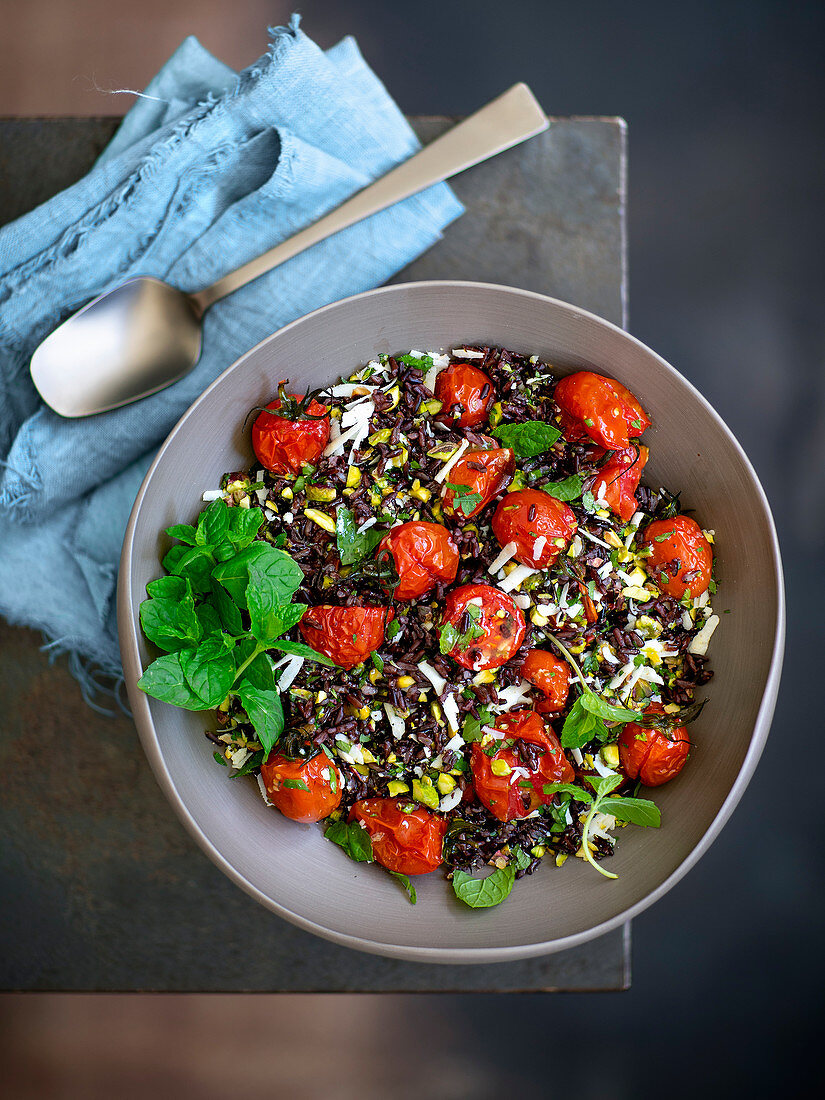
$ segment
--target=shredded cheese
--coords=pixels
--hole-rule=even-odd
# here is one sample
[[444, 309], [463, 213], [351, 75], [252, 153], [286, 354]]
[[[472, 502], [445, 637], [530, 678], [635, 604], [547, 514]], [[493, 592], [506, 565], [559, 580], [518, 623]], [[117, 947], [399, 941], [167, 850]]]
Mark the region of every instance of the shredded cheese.
[[500, 582], [498, 586], [503, 592], [510, 592], [523, 582], [524, 580], [540, 571], [531, 567], [522, 564], [519, 565]]
[[515, 542], [510, 541], [506, 543], [493, 561], [488, 567], [487, 572], [491, 574], [497, 573], [516, 553], [517, 547]]

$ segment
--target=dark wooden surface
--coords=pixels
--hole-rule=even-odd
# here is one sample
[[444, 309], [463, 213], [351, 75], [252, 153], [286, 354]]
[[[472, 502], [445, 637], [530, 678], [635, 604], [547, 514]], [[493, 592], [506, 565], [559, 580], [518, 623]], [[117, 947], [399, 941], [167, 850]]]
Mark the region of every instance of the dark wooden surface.
[[[144, 758], [131, 720], [100, 716], [85, 704], [63, 658], [50, 666], [35, 633], [0, 623], [0, 891], [2, 895], [0, 989], [38, 990], [459, 991], [619, 990], [630, 985], [629, 926], [575, 949], [519, 963], [458, 967], [399, 962], [359, 953], [320, 940], [271, 915], [232, 884], [194, 845], [161, 795]], [[557, 119], [547, 133], [460, 176], [453, 185], [468, 210], [439, 243], [392, 281], [441, 277], [505, 283], [544, 292], [588, 308], [621, 325], [625, 319], [625, 130], [616, 119]], [[0, 120], [0, 224], [16, 218], [82, 176], [112, 135], [117, 118]], [[447, 128], [447, 119], [413, 119], [424, 141]]]

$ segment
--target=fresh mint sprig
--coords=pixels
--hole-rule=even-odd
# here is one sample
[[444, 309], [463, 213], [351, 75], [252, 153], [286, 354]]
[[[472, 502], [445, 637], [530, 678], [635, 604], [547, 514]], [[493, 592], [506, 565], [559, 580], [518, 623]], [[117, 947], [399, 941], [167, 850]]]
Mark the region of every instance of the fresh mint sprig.
[[583, 693], [576, 699], [565, 720], [560, 739], [563, 748], [582, 748], [593, 740], [608, 741], [612, 735], [605, 724], [605, 720], [620, 723], [634, 721], [640, 716], [637, 711], [614, 706], [595, 693], [586, 682], [579, 666], [570, 652], [553, 634], [546, 635], [562, 654], [576, 674]]
[[658, 807], [650, 800], [618, 796], [610, 797], [612, 791], [623, 782], [623, 776], [619, 775], [588, 776], [587, 781], [593, 788], [596, 796], [592, 801], [590, 808], [583, 824], [581, 845], [584, 858], [601, 874], [606, 878], [617, 879], [618, 875], [605, 869], [594, 859], [589, 842], [590, 829], [597, 812], [609, 814], [620, 820], [646, 827], [660, 828], [661, 816]]
[[[232, 694], [239, 699], [267, 756], [284, 730], [284, 715], [270, 651], [284, 652], [332, 666], [334, 662], [303, 644], [281, 637], [298, 623], [308, 607], [291, 599], [303, 580], [303, 569], [285, 552], [255, 538], [264, 519], [259, 509], [230, 508], [219, 498], [203, 510], [196, 526], [174, 525], [167, 532], [185, 542], [172, 548], [163, 561], [170, 574], [147, 584], [147, 599], [140, 606], [140, 620], [145, 636], [165, 653], [147, 667], [137, 686], [159, 700], [193, 711], [212, 710]], [[249, 629], [244, 629], [244, 613], [248, 613]]]
[[483, 499], [481, 494], [473, 491], [471, 486], [464, 484], [459, 484], [446, 482], [446, 487], [454, 492], [454, 507], [461, 510], [465, 517], [469, 517], [477, 506]]

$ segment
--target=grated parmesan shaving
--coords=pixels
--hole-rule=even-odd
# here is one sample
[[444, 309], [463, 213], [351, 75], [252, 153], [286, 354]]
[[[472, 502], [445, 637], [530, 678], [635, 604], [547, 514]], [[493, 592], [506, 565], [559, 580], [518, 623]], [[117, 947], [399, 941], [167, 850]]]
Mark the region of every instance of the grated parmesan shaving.
[[419, 670], [430, 682], [438, 695], [444, 691], [447, 682], [445, 678], [439, 673], [426, 661], [420, 661], [418, 665]]
[[456, 449], [439, 472], [434, 476], [434, 482], [443, 483], [451, 470], [469, 446], [469, 441], [464, 439]]
[[385, 703], [384, 708], [390, 727], [392, 735], [395, 739], [399, 739], [404, 736], [406, 729], [406, 722], [394, 707], [389, 703]]
[[503, 592], [510, 592], [530, 576], [531, 576], [541, 571], [522, 564], [519, 565], [500, 582], [498, 586]]
[[517, 551], [517, 544], [511, 541], [506, 543], [493, 561], [488, 567], [487, 572], [493, 574], [497, 572], [506, 564], [510, 561]]

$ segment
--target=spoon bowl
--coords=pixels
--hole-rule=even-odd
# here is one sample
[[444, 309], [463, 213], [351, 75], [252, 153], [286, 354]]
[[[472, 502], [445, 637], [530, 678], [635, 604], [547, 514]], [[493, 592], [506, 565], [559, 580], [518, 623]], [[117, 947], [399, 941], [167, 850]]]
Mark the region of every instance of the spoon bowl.
[[[140, 396], [148, 396], [182, 377], [197, 363], [201, 349], [200, 313], [191, 297], [153, 277], [137, 277], [92, 301], [52, 332], [39, 346], [31, 359], [31, 377], [41, 394], [48, 394], [48, 403], [60, 416], [78, 417], [115, 408]], [[81, 370], [80, 377], [73, 367], [76, 363]]]

